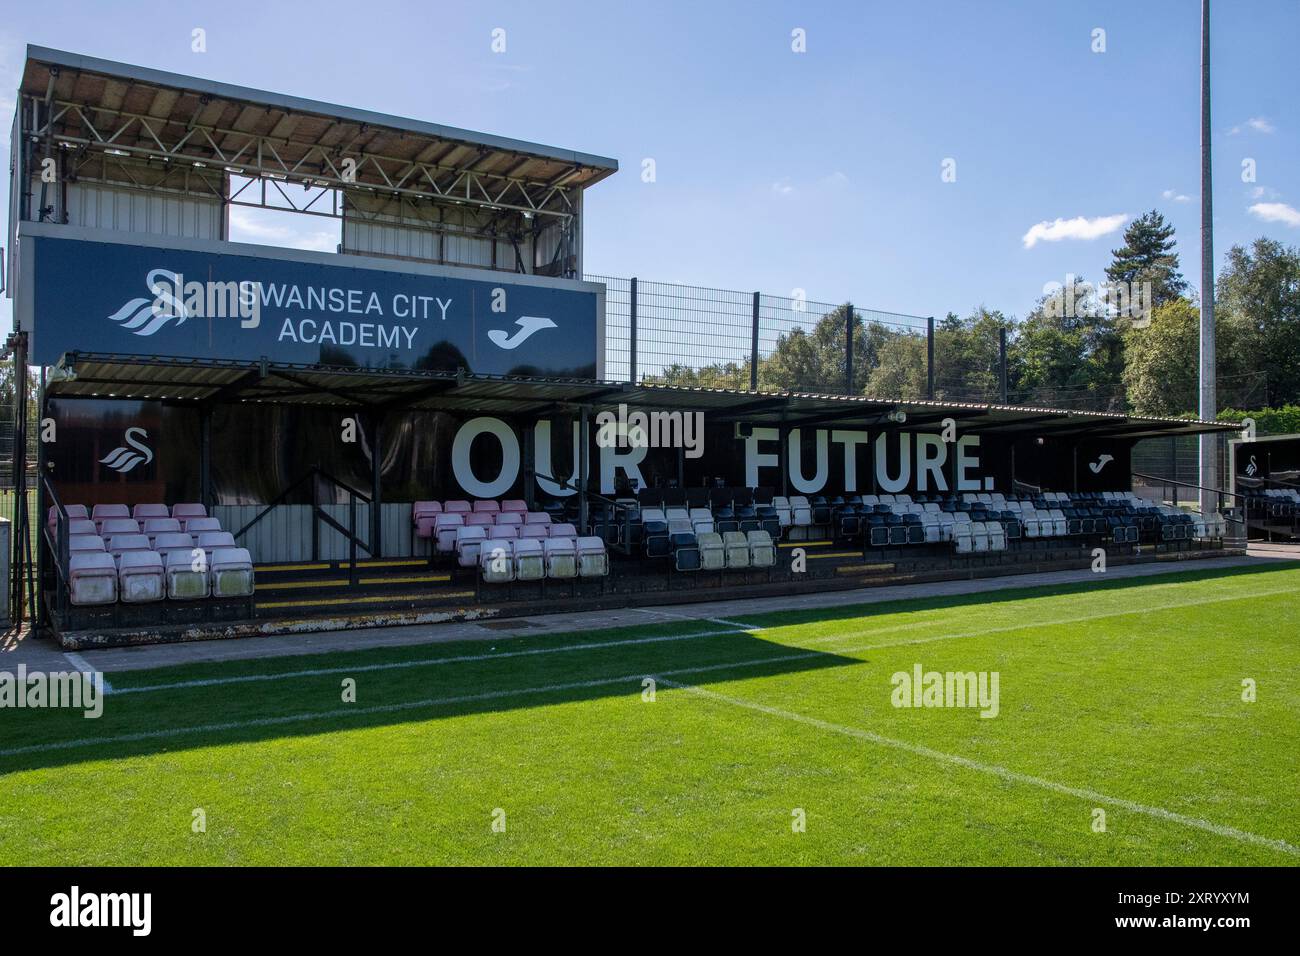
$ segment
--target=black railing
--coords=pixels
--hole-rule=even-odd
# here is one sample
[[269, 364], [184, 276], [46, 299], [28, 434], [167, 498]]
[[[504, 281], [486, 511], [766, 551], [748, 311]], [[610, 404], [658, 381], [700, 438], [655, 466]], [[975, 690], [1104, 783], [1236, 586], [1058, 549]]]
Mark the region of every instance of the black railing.
[[39, 476], [46, 498], [52, 505], [55, 511], [55, 521], [53, 535], [47, 518], [42, 519], [41, 528], [41, 535], [51, 555], [57, 579], [56, 596], [56, 609], [61, 620], [65, 618], [70, 603], [70, 518], [47, 475], [43, 474]]
[[[1239, 512], [1235, 506], [1225, 505], [1226, 499], [1236, 499], [1244, 502], [1245, 496], [1239, 493], [1217, 488], [1212, 488], [1163, 476], [1155, 476], [1138, 472], [1132, 472], [1131, 477], [1147, 483], [1145, 487], [1159, 489], [1162, 499], [1176, 507], [1181, 507], [1182, 496], [1178, 495], [1176, 489], [1181, 488], [1191, 489], [1197, 492], [1207, 491], [1218, 496], [1215, 510], [1230, 520], [1245, 520], [1244, 508]], [[1140, 495], [1139, 488], [1133, 487], [1134, 493]], [[1167, 494], [1172, 489], [1174, 494]]]
[[[320, 561], [320, 526], [322, 522], [343, 536], [349, 544], [349, 582], [354, 586], [357, 582], [358, 547], [372, 558], [377, 557], [370, 543], [362, 541], [357, 535], [356, 522], [356, 506], [358, 502], [374, 506], [369, 496], [337, 478], [319, 466], [313, 466], [307, 473], [289, 485], [234, 535], [237, 540], [258, 524], [277, 507], [289, 503], [289, 499], [306, 483], [310, 481], [312, 517], [312, 561]], [[347, 493], [348, 499], [347, 503], [348, 523], [346, 528], [324, 509], [320, 496], [321, 483], [319, 479]]]

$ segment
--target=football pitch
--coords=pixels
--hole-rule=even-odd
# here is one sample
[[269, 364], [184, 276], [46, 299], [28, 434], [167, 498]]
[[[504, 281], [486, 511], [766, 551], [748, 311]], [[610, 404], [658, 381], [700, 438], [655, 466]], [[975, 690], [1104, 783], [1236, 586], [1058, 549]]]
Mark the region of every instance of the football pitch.
[[1300, 568], [1269, 565], [895, 602], [823, 610], [691, 619], [622, 629], [115, 672], [98, 720], [70, 710], [0, 710], [0, 865], [410, 864], [1293, 865], [1300, 863]]

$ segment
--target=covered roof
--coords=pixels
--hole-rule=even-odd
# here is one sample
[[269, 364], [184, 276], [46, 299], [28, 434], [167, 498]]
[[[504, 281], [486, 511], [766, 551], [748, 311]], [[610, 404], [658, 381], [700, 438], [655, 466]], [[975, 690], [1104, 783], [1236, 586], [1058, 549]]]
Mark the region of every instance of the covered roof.
[[387, 370], [95, 354], [70, 352], [49, 374], [46, 391], [50, 397], [105, 397], [185, 403], [263, 403], [382, 409], [437, 409], [467, 414], [529, 417], [584, 406], [600, 409], [625, 404], [630, 408], [704, 412], [710, 421], [796, 426], [838, 425], [843, 427], [880, 425], [930, 431], [950, 417], [962, 431], [1016, 433], [1028, 436], [1069, 435], [1145, 437], [1240, 431], [1240, 424], [1021, 406], [778, 391], [751, 391], [577, 379], [549, 379], [473, 374], [451, 371]]
[[30, 45], [19, 86], [20, 96], [50, 100], [57, 136], [71, 144], [113, 149], [147, 158], [158, 156], [233, 167], [272, 166], [265, 146], [252, 148], [263, 139], [274, 142], [274, 167], [300, 175], [314, 173], [324, 181], [339, 180], [333, 165], [341, 155], [366, 156], [355, 172], [355, 184], [379, 188], [428, 188], [432, 178], [435, 195], [450, 195], [463, 187], [470, 194], [470, 181], [456, 175], [469, 172], [485, 183], [484, 194], [507, 205], [521, 205], [516, 190], [527, 190], [536, 206], [545, 190], [585, 188], [617, 171], [617, 160], [587, 153], [265, 91]]

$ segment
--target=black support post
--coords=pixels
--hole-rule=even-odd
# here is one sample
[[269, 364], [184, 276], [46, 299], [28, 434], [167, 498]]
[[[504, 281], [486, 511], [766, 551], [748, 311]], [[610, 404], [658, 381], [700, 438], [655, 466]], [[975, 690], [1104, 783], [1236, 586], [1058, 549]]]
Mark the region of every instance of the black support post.
[[375, 410], [371, 415], [371, 450], [372, 464], [371, 487], [371, 514], [370, 553], [371, 558], [378, 558], [382, 556], [382, 499], [381, 490], [383, 446], [383, 413]]
[[845, 335], [845, 394], [854, 394], [853, 381], [853, 344], [854, 310], [851, 303], [845, 303], [846, 330]]
[[638, 333], [638, 280], [633, 276], [630, 280], [629, 295], [629, 380], [632, 384], [636, 384], [638, 377], [638, 357], [637, 353]]
[[999, 332], [999, 401], [1005, 405], [1008, 401], [1008, 375], [1007, 332], [1005, 327], [1000, 327]]
[[199, 458], [200, 466], [199, 483], [200, 481], [199, 498], [205, 509], [210, 509], [212, 505], [211, 456], [211, 429], [212, 409], [211, 405], [205, 405], [200, 408], [200, 453]]
[[759, 339], [760, 305], [761, 293], [753, 292], [752, 313], [751, 346], [750, 355], [750, 389], [755, 392], [758, 387]]
[[927, 390], [926, 395], [927, 399], [933, 400], [935, 396], [935, 334], [934, 317], [927, 317]]
[[580, 412], [580, 437], [577, 481], [579, 497], [579, 534], [585, 534], [587, 530], [588, 514], [587, 485], [587, 476], [589, 452], [588, 446], [589, 440], [589, 408], [583, 405]]

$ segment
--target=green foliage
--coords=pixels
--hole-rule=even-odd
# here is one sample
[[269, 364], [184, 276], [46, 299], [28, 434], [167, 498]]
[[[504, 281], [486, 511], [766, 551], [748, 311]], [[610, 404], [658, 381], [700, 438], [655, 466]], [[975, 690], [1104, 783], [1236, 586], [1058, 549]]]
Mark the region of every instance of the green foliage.
[[[1255, 373], [1266, 382], [1263, 404], [1273, 408], [1300, 401], [1300, 250], [1266, 238], [1259, 238], [1248, 249], [1234, 245], [1226, 255], [1227, 265], [1219, 277], [1216, 296], [1216, 326], [1222, 328], [1225, 317], [1238, 326], [1242, 333], [1240, 342], [1236, 343], [1244, 370]], [[1221, 361], [1224, 351], [1220, 345], [1220, 377], [1224, 372]]]
[[1249, 418], [1255, 421], [1257, 435], [1279, 435], [1300, 434], [1300, 405], [1287, 405], [1279, 408], [1265, 408], [1254, 410], [1225, 409], [1217, 415], [1217, 420], [1234, 422]]
[[1179, 256], [1173, 251], [1175, 247], [1174, 228], [1154, 209], [1131, 222], [1124, 232], [1124, 244], [1121, 248], [1112, 250], [1113, 262], [1106, 270], [1107, 278], [1114, 283], [1140, 284], [1149, 281], [1152, 285], [1152, 307], [1183, 297], [1188, 285], [1179, 269]]

